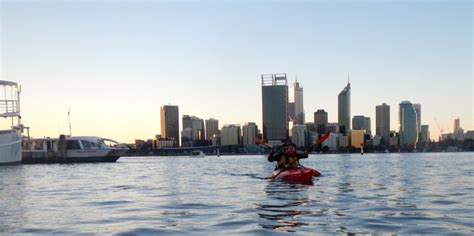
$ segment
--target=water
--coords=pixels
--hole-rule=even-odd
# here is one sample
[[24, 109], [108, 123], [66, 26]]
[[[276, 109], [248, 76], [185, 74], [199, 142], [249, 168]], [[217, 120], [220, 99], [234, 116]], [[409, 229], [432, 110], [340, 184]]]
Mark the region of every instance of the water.
[[198, 158], [178, 157], [132, 157], [122, 158], [116, 163], [0, 166], [0, 234], [24, 233], [57, 234], [157, 234], [163, 233], [196, 234], [218, 233], [223, 234], [274, 234], [280, 232], [295, 232], [304, 234], [327, 233], [389, 233], [412, 234], [474, 234], [474, 155], [470, 153], [440, 153], [432, 154], [316, 155], [302, 161], [305, 166], [317, 168], [324, 176], [314, 180], [313, 185], [288, 184], [283, 182], [271, 182], [265, 179], [271, 173], [273, 166], [262, 156], [229, 156]]

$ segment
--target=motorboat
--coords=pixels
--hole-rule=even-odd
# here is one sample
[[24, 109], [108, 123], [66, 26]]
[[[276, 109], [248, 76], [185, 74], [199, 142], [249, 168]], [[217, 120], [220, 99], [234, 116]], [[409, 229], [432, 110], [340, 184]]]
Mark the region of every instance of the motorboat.
[[193, 150], [192, 152], [191, 150], [190, 157], [197, 158], [204, 158], [205, 156], [204, 152], [203, 152], [200, 150]]
[[94, 136], [74, 136], [72, 137], [63, 135], [63, 137], [57, 138], [48, 138], [32, 140], [30, 150], [25, 150], [24, 153], [23, 163], [53, 163], [60, 162], [69, 163], [92, 162], [115, 162], [122, 156], [126, 154], [129, 150], [127, 146], [113, 140]]

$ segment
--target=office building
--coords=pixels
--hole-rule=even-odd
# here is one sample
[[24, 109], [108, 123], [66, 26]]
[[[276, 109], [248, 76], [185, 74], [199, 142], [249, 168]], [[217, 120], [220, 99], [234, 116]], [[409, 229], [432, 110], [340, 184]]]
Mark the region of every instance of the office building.
[[284, 142], [288, 139], [289, 135], [288, 112], [287, 108], [288, 104], [288, 87], [286, 74], [265, 74], [261, 76], [262, 94], [262, 109], [263, 137], [265, 141], [280, 141]]

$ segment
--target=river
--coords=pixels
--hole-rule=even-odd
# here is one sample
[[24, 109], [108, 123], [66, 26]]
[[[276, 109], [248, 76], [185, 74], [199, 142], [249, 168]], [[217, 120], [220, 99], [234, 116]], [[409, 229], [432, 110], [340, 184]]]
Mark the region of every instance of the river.
[[312, 155], [300, 163], [322, 172], [322, 177], [315, 178], [312, 185], [292, 184], [264, 179], [271, 174], [274, 164], [267, 161], [265, 156], [210, 156], [203, 158], [177, 157], [123, 157], [115, 163], [81, 164], [49, 164], [0, 166], [0, 234], [211, 234], [273, 234], [281, 232], [294, 232], [304, 234], [351, 233], [445, 234], [474, 235], [474, 153], [397, 153], [393, 154], [356, 154]]

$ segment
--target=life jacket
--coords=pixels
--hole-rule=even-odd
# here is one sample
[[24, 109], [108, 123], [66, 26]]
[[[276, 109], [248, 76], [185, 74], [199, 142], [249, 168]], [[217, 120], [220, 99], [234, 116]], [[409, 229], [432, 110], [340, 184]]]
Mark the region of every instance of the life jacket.
[[279, 160], [277, 166], [278, 169], [283, 168], [295, 168], [299, 166], [299, 162], [297, 157], [290, 157], [283, 155], [282, 155]]

